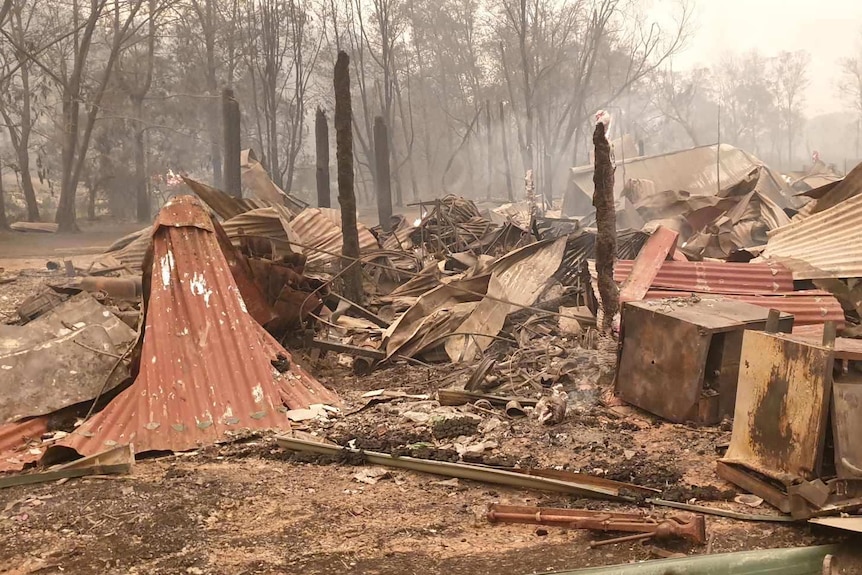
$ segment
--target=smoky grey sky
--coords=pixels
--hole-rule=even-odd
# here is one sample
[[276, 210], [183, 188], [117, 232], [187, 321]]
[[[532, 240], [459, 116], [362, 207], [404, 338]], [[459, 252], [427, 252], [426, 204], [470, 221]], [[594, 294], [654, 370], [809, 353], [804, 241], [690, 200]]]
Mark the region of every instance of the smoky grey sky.
[[[861, 53], [860, 36], [862, 29], [862, 0], [694, 0], [694, 29], [684, 53], [675, 57], [673, 64], [675, 69], [684, 69], [700, 65], [712, 65], [728, 53], [742, 54], [755, 48], [768, 57], [784, 50], [791, 51], [805, 49], [812, 55], [809, 70], [810, 85], [807, 92], [806, 113], [810, 116], [846, 109], [838, 94], [836, 86], [840, 75], [838, 59]], [[678, 8], [678, 0], [659, 0], [658, 4], [668, 11]]]

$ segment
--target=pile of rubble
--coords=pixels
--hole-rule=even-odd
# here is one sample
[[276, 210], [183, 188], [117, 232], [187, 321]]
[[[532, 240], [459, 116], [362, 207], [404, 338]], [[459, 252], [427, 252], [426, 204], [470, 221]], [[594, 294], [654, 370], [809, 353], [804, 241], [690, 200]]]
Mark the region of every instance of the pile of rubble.
[[[525, 457], [508, 459], [498, 447], [512, 438], [510, 421], [529, 421], [529, 433], [553, 438], [550, 430], [566, 421], [649, 417], [624, 403], [671, 422], [710, 426], [730, 432], [716, 474], [797, 519], [854, 529], [856, 518], [836, 517], [862, 509], [862, 456], [851, 441], [859, 420], [857, 391], [862, 273], [854, 239], [862, 219], [862, 169], [796, 196], [785, 180], [744, 152], [723, 146], [686, 151], [679, 157], [637, 158], [623, 164], [630, 175], [617, 190], [617, 259], [613, 274], [623, 306], [613, 334], [596, 331], [604, 313], [594, 261], [597, 235], [592, 216], [573, 217], [586, 170], [578, 170], [561, 212], [543, 212], [531, 200], [483, 212], [470, 200], [452, 196], [419, 204], [420, 218], [395, 217], [385, 229], [359, 225], [360, 261], [343, 257], [339, 212], [278, 199], [237, 199], [190, 179], [185, 181], [196, 196], [175, 196], [164, 206], [152, 226], [118, 241], [90, 267], [66, 262], [66, 280], [53, 283], [18, 306], [17, 322], [0, 330], [0, 463], [0, 487], [96, 473], [128, 472], [135, 455], [189, 450], [231, 440], [251, 430], [277, 430], [281, 449], [376, 466], [360, 471], [358, 481], [374, 483], [391, 467], [637, 505], [674, 508], [672, 512], [492, 506], [487, 519], [633, 533], [595, 545], [647, 538], [677, 538], [699, 545], [707, 543], [707, 514], [770, 522], [789, 519], [775, 512], [757, 516], [678, 500], [668, 488], [644, 485], [631, 473], [624, 482], [588, 467], [556, 469]], [[406, 367], [427, 372], [426, 389], [407, 389], [398, 382], [360, 394], [317, 378], [328, 370], [349, 368], [357, 378]], [[376, 428], [397, 429], [408, 439], [376, 444], [350, 425], [365, 426], [364, 415], [383, 404], [392, 408], [375, 414]], [[341, 295], [341, 273], [349, 264], [363, 267], [364, 300], [354, 302]], [[599, 340], [612, 342], [614, 353], [599, 353]], [[829, 548], [809, 552], [818, 566]]]

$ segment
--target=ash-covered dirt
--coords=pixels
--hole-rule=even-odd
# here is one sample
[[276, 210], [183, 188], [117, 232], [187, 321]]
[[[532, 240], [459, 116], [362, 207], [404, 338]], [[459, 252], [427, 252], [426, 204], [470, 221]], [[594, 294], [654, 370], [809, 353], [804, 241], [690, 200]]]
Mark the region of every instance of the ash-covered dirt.
[[[646, 546], [629, 542], [590, 550], [588, 541], [618, 535], [529, 525], [488, 523], [485, 516], [489, 503], [586, 508], [596, 510], [635, 511], [635, 505], [511, 488], [396, 469], [377, 475], [363, 453], [342, 451], [334, 456], [287, 452], [276, 444], [272, 433], [257, 433], [228, 444], [137, 462], [132, 475], [77, 479], [0, 490], [0, 574], [104, 573], [108, 575], [343, 573], [402, 574], [420, 569], [425, 573], [535, 573], [646, 560], [651, 557]], [[569, 395], [569, 413], [561, 424], [546, 427], [531, 417], [509, 419], [501, 408], [469, 405], [442, 408], [433, 398], [437, 388], [463, 385], [472, 372], [451, 364], [431, 368], [398, 364], [361, 377], [339, 367], [331, 354], [314, 365], [300, 352], [293, 355], [345, 400], [343, 415], [295, 426], [341, 446], [444, 461], [465, 461], [501, 467], [548, 468], [580, 472], [654, 488], [664, 498], [759, 514], [777, 513], [765, 503], [755, 510], [732, 501], [737, 489], [715, 476], [717, 449], [729, 439], [728, 428], [697, 428], [669, 423], [635, 409], [601, 402], [607, 390], [598, 383], [600, 362], [584, 350], [577, 368], [559, 381]], [[803, 524], [745, 522], [707, 516], [712, 553], [844, 541], [840, 533]], [[5, 308], [14, 310], [21, 293], [31, 293], [44, 278], [41, 271], [8, 292], [9, 284], [0, 286]], [[400, 398], [370, 404], [364, 393], [379, 389], [429, 395], [428, 399]], [[678, 540], [659, 544], [674, 553], [701, 554], [708, 548]], [[862, 572], [862, 563], [842, 551], [844, 573]], [[525, 386], [509, 392], [534, 398], [549, 391]], [[362, 475], [377, 477], [369, 483], [358, 480]]]

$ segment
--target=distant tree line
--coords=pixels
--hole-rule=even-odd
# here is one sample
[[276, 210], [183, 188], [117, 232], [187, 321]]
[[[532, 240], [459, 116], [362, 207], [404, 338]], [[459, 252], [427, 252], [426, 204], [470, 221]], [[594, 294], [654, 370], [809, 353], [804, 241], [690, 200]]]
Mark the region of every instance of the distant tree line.
[[[714, 70], [674, 71], [671, 63], [690, 33], [690, 6], [683, 0], [661, 22], [651, 21], [639, 2], [628, 0], [0, 0], [0, 130], [4, 134], [0, 163], [6, 173], [15, 172], [29, 220], [54, 219], [65, 232], [77, 229], [77, 217], [94, 217], [104, 206], [115, 217], [135, 217], [140, 190], [155, 192], [167, 171], [186, 172], [220, 186], [222, 168], [220, 92], [230, 86], [241, 104], [243, 147], [253, 148], [275, 182], [284, 189], [311, 201], [314, 184], [314, 112], [318, 108], [333, 114], [332, 73], [338, 49], [349, 53], [353, 88], [355, 156], [359, 202], [371, 204], [376, 174], [373, 150], [374, 117], [382, 116], [389, 130], [393, 196], [399, 205], [451, 192], [473, 197], [521, 197], [525, 171], [533, 169], [538, 190], [551, 199], [564, 193], [570, 166], [587, 163], [593, 114], [606, 107], [619, 122], [612, 128], [645, 142], [647, 152], [714, 142], [719, 103], [723, 141], [793, 160], [801, 124], [808, 58], [804, 53], [787, 53], [768, 61], [756, 54], [728, 60]], [[841, 87], [862, 115], [862, 67], [852, 58], [843, 63], [848, 75]]]

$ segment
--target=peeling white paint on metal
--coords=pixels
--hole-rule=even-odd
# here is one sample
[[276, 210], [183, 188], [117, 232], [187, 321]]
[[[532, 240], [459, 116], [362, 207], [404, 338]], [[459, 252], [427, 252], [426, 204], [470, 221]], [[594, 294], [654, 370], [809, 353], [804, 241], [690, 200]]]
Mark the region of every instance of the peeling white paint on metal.
[[169, 249], [160, 261], [160, 266], [162, 283], [165, 288], [169, 287], [171, 282], [171, 275], [175, 265], [174, 257], [172, 253]]
[[203, 275], [196, 272], [190, 282], [190, 288], [192, 295], [199, 295], [204, 297], [205, 305], [209, 308], [209, 301], [212, 294], [212, 290], [207, 288], [207, 284]]
[[255, 403], [261, 403], [264, 397], [264, 393], [261, 385], [259, 384], [252, 389], [252, 395]]

